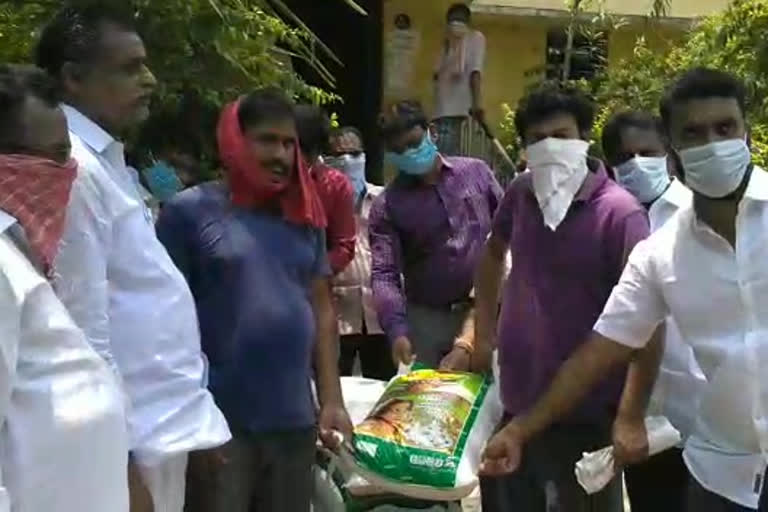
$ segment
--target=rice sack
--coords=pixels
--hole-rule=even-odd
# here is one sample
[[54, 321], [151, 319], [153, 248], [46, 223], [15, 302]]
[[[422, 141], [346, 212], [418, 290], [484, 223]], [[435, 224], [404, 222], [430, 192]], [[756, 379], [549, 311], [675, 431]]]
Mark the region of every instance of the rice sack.
[[478, 483], [477, 473], [482, 449], [500, 420], [502, 409], [496, 388], [491, 379], [476, 374], [427, 370], [418, 370], [392, 379], [366, 419], [357, 425], [353, 442], [354, 460], [361, 475], [371, 483], [389, 491], [421, 499], [452, 501], [468, 496]]

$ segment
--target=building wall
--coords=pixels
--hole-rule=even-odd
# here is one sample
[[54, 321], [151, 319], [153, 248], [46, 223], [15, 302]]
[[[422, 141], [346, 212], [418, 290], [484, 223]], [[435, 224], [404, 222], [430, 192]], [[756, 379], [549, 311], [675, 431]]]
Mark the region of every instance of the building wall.
[[[672, 0], [669, 11], [667, 15], [671, 17], [692, 18], [711, 14], [725, 7], [730, 0]], [[498, 8], [546, 9], [555, 10], [560, 10], [564, 8], [564, 0], [474, 0], [474, 4], [481, 7]], [[652, 4], [651, 0], [605, 0], [604, 7], [606, 11], [624, 15], [638, 15], [643, 16], [647, 14]], [[591, 5], [599, 5], [598, 1], [592, 1]]]
[[[484, 76], [484, 104], [491, 127], [498, 126], [502, 116], [502, 102], [514, 106], [531, 80], [525, 73], [544, 67], [545, 61], [547, 31], [551, 27], [565, 25], [565, 20], [548, 17], [523, 17], [506, 15], [476, 14], [473, 18], [474, 27], [485, 34], [487, 41], [486, 66]], [[418, 36], [418, 44], [412, 60], [413, 68], [407, 87], [393, 93], [384, 88], [383, 104], [406, 98], [420, 100], [429, 112], [433, 104], [433, 70], [443, 37], [445, 11], [456, 0], [384, 0], [383, 20], [385, 37], [393, 29], [396, 14], [404, 13], [410, 16], [413, 30]], [[682, 36], [683, 28], [673, 25], [650, 28], [641, 20], [636, 20], [611, 34], [608, 50], [609, 65], [614, 65], [623, 58], [630, 55], [638, 36], [644, 35], [651, 47], [662, 47]], [[710, 6], [723, 4], [725, 0], [672, 0], [677, 14], [691, 11], [693, 5], [699, 5], [705, 10]], [[562, 6], [564, 0], [508, 0], [516, 5], [526, 3], [539, 5], [550, 3]], [[649, 3], [644, 1], [615, 0], [620, 3]], [[387, 50], [385, 45], [384, 61], [387, 62]], [[505, 0], [491, 0], [498, 5]]]

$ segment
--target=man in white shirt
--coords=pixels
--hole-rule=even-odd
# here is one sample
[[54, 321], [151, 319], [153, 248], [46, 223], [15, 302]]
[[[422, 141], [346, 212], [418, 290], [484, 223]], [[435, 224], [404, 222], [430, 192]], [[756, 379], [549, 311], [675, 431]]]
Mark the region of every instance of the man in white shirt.
[[340, 375], [351, 376], [358, 356], [363, 377], [388, 381], [396, 372], [390, 353], [390, 347], [387, 338], [378, 322], [371, 286], [371, 252], [368, 233], [368, 222], [370, 210], [374, 200], [383, 192], [384, 188], [366, 182], [366, 156], [360, 131], [353, 127], [343, 127], [330, 136], [330, 154], [325, 160], [326, 164], [343, 172], [350, 182], [354, 190], [356, 228], [357, 232], [354, 259], [344, 271], [334, 277], [333, 291], [337, 309], [340, 338]]
[[136, 185], [125, 164], [123, 144], [116, 138], [145, 120], [155, 80], [147, 67], [144, 45], [128, 18], [100, 6], [84, 8], [64, 8], [44, 29], [37, 50], [37, 63], [61, 83], [74, 157], [80, 166], [67, 212], [67, 223], [57, 263], [56, 287], [60, 297], [93, 346], [119, 373], [130, 401], [128, 423], [131, 440], [131, 454], [158, 512], [180, 512], [184, 504], [185, 475], [188, 452], [220, 446], [231, 438], [226, 422], [204, 385], [204, 367], [194, 300], [184, 279], [157, 238], [136, 191]]
[[[661, 120], [648, 112], [626, 111], [612, 116], [603, 128], [602, 145], [606, 163], [613, 168], [617, 181], [637, 198], [648, 210], [652, 233], [657, 231], [681, 209], [689, 208], [692, 202], [692, 192], [670, 175], [667, 140]], [[697, 401], [705, 381], [691, 348], [683, 342], [674, 320], [669, 318], [665, 326], [665, 347], [660, 371], [651, 400], [649, 414], [666, 416], [686, 439], [695, 419], [696, 408], [692, 405]], [[688, 479], [688, 472], [683, 460], [681, 448], [675, 448], [656, 456], [644, 463], [628, 467], [624, 474], [633, 512], [656, 512], [660, 510], [684, 510]], [[617, 434], [626, 411], [621, 408], [617, 420]], [[643, 417], [645, 411], [638, 411]]]
[[41, 71], [31, 67], [0, 66], [0, 423], [0, 512], [128, 512], [127, 459], [128, 444], [121, 388], [107, 365], [92, 349], [55, 294], [47, 278], [56, 272], [53, 263], [63, 227], [67, 200], [76, 174], [76, 163], [70, 159], [66, 119], [59, 108], [55, 84]]
[[484, 117], [481, 95], [482, 85], [482, 75], [485, 61], [486, 43], [485, 37], [480, 31], [470, 29], [471, 12], [467, 4], [457, 3], [449, 8], [446, 15], [446, 35], [435, 68], [433, 77], [435, 85], [435, 106], [433, 114], [433, 121], [437, 134], [437, 144], [441, 153], [447, 156], [456, 156], [460, 154], [462, 126], [470, 115], [482, 121]]
[[[768, 449], [768, 382], [762, 369], [768, 359], [768, 204], [768, 176], [764, 170], [753, 166], [746, 141], [745, 86], [731, 75], [708, 69], [693, 69], [678, 80], [663, 99], [661, 110], [667, 132], [680, 162], [680, 174], [694, 194], [693, 206], [683, 209], [636, 248], [589, 341], [563, 365], [549, 390], [529, 412], [515, 418], [487, 444], [481, 471], [490, 474], [516, 471], [523, 447], [527, 440], [579, 402], [591, 387], [617, 366], [634, 357], [644, 359], [644, 348], [656, 327], [670, 315], [678, 326], [684, 342], [690, 345], [707, 381], [695, 413], [695, 423], [684, 449], [684, 459], [691, 476], [686, 507], [691, 512], [756, 510], [761, 504]], [[637, 418], [632, 429], [637, 440], [646, 437], [640, 418], [652, 388], [658, 364], [644, 365], [645, 384], [630, 390]], [[620, 455], [620, 463], [637, 461], [638, 455], [647, 455], [647, 446]]]

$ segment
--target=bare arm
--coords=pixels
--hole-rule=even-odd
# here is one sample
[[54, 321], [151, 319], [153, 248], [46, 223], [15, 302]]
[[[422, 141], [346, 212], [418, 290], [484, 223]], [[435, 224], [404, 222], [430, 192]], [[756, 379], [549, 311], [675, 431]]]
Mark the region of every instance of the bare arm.
[[648, 345], [636, 353], [629, 366], [617, 416], [633, 420], [643, 420], [645, 415], [658, 373], [664, 350], [664, 344], [663, 335], [665, 331], [663, 323], [656, 330]]
[[473, 370], [478, 371], [486, 371], [490, 362], [489, 356], [496, 344], [495, 339], [499, 293], [504, 272], [506, 245], [497, 235], [491, 235], [486, 243], [477, 269], [475, 287], [475, 305], [474, 326], [475, 330], [474, 349], [477, 356], [473, 362]]
[[314, 362], [318, 397], [321, 407], [343, 405], [343, 401], [338, 372], [338, 343], [336, 317], [333, 306], [330, 288], [328, 280], [320, 278], [313, 281], [311, 288], [311, 298], [316, 324], [316, 335], [314, 357]]
[[482, 74], [478, 71], [473, 71], [470, 76], [470, 87], [472, 98], [472, 106], [473, 110], [482, 110]]
[[582, 401], [585, 396], [604, 378], [617, 367], [629, 361], [636, 351], [630, 347], [620, 344], [594, 331], [588, 342], [581, 346], [559, 370], [549, 389], [532, 410], [518, 417], [505, 428], [515, 429], [517, 433], [525, 442], [567, 414]]

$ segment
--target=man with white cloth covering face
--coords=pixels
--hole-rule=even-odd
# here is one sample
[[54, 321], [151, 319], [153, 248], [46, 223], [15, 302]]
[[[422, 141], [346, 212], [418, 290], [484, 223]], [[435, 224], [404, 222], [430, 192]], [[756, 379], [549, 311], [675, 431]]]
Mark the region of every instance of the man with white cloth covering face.
[[[147, 119], [150, 96], [156, 82], [147, 65], [144, 45], [131, 23], [131, 18], [101, 6], [65, 9], [59, 12], [43, 31], [37, 50], [37, 63], [59, 82], [64, 98], [73, 154], [80, 167], [67, 211], [67, 221], [61, 249], [56, 261], [56, 288], [62, 300], [97, 352], [113, 366], [122, 379], [128, 399], [128, 423], [131, 440], [131, 460], [142, 477], [132, 480], [132, 492], [141, 489], [141, 480], [151, 495], [155, 512], [179, 512], [183, 509], [187, 453], [213, 447], [223, 444], [231, 437], [225, 420], [205, 387], [203, 359], [194, 300], [184, 278], [155, 236], [154, 227], [145, 214], [136, 184], [126, 166], [120, 136]], [[134, 500], [133, 510], [142, 509]]]
[[[529, 170], [517, 178], [508, 188], [494, 220], [491, 236], [485, 245], [476, 280], [476, 340], [479, 350], [472, 360], [476, 371], [487, 370], [493, 345], [498, 344], [501, 395], [507, 419], [516, 416], [536, 402], [549, 385], [562, 362], [579, 349], [603, 309], [634, 245], [649, 235], [648, 216], [637, 200], [613, 181], [601, 161], [587, 157], [594, 110], [592, 103], [576, 90], [547, 85], [529, 94], [519, 104], [515, 121], [526, 148]], [[576, 412], [540, 434], [527, 452], [520, 472], [503, 478], [481, 478], [483, 510], [492, 512], [518, 508], [522, 510], [591, 510], [597, 512], [620, 512], [622, 508], [621, 478], [616, 478], [602, 492], [589, 496], [580, 488], [572, 469], [583, 453], [608, 446], [625, 374], [620, 370], [602, 383]], [[497, 299], [503, 278], [504, 256], [508, 249], [511, 254], [511, 271], [502, 292], [501, 315], [497, 318]]]
[[[668, 142], [661, 119], [647, 112], [625, 111], [612, 116], [603, 128], [602, 145], [607, 163], [614, 168], [617, 181], [630, 192], [647, 208], [652, 231], [658, 230], [681, 209], [691, 206], [692, 192], [670, 174], [670, 164], [674, 162], [668, 155]], [[648, 414], [665, 416], [686, 439], [695, 419], [696, 407], [692, 406], [698, 399], [705, 380], [690, 346], [683, 342], [674, 320], [669, 319], [665, 324], [663, 360], [655, 386]], [[683, 510], [688, 486], [688, 472], [679, 447], [671, 449], [652, 457], [646, 462], [628, 467], [625, 472], [626, 486], [634, 512], [655, 512], [666, 507], [670, 510]], [[619, 417], [615, 427], [617, 440], [621, 443], [623, 418]], [[638, 411], [642, 417], [646, 411]]]
[[[516, 471], [523, 446], [531, 436], [578, 404], [592, 386], [617, 366], [632, 358], [644, 359], [646, 345], [655, 328], [670, 315], [679, 327], [683, 341], [690, 345], [707, 380], [696, 413], [696, 420], [684, 450], [684, 459], [691, 475], [686, 507], [689, 512], [765, 510], [766, 504], [761, 502], [768, 449], [768, 381], [763, 369], [768, 359], [768, 230], [768, 174], [752, 164], [746, 140], [745, 91], [743, 84], [731, 75], [708, 69], [694, 69], [685, 74], [671, 87], [662, 102], [661, 113], [673, 147], [681, 165], [680, 175], [694, 194], [693, 205], [680, 211], [650, 238], [637, 246], [587, 344], [563, 365], [549, 390], [536, 405], [512, 420], [487, 446], [482, 471], [493, 474]], [[646, 437], [640, 417], [659, 363], [636, 366], [649, 385], [627, 390], [636, 404], [635, 439]], [[640, 441], [635, 449], [626, 452], [624, 463], [641, 459], [647, 449]]]
[[61, 304], [47, 278], [55, 272], [53, 262], [63, 228], [67, 201], [78, 167], [71, 159], [66, 120], [59, 106], [55, 83], [42, 71], [31, 67], [0, 66], [0, 420], [4, 426], [0, 434], [0, 512], [128, 512], [127, 466], [128, 444], [121, 389], [109, 367], [93, 350]]

